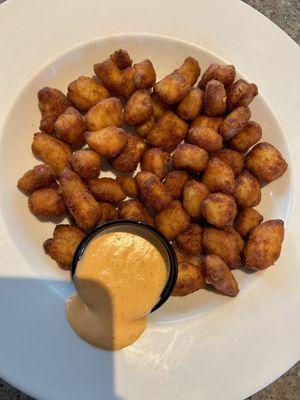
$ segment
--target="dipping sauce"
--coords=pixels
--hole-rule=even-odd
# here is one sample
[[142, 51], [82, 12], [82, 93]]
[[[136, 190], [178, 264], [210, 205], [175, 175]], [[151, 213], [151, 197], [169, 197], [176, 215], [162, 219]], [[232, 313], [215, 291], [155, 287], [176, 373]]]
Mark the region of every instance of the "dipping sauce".
[[161, 253], [151, 242], [136, 234], [124, 232], [113, 232], [100, 235], [92, 240], [88, 245], [81, 259], [77, 264], [74, 281], [77, 292], [66, 301], [66, 312], [69, 323], [77, 334], [86, 341], [95, 346], [110, 350], [117, 350], [125, 347], [136, 341], [146, 328], [147, 316], [158, 301], [168, 278], [168, 272], [166, 263]]

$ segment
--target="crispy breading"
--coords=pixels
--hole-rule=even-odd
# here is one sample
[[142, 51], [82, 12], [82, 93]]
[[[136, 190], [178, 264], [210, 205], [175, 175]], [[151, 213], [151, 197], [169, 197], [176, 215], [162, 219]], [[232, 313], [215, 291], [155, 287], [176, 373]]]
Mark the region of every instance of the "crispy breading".
[[234, 173], [231, 167], [218, 158], [214, 157], [210, 159], [202, 177], [202, 181], [208, 188], [211, 192], [215, 192], [219, 191], [227, 194], [231, 194], [234, 192], [235, 184], [235, 178]]
[[112, 166], [118, 171], [123, 172], [127, 172], [127, 173], [135, 171], [146, 150], [146, 144], [140, 136], [130, 133], [126, 133], [127, 143], [121, 152], [121, 153], [111, 160]]
[[234, 234], [226, 230], [209, 227], [204, 227], [202, 235], [202, 241], [203, 249], [206, 254], [214, 254], [220, 257], [227, 265], [231, 269], [239, 267], [241, 262], [241, 258], [239, 252], [239, 244]]
[[200, 289], [205, 288], [205, 277], [202, 262], [200, 255], [195, 255], [187, 254], [180, 249], [174, 247], [177, 259], [178, 265], [178, 276], [176, 284], [171, 296], [184, 296], [192, 293]]
[[135, 178], [131, 176], [122, 175], [116, 177], [116, 181], [121, 185], [124, 191], [128, 197], [137, 198], [139, 194], [139, 191], [137, 183]]
[[213, 153], [223, 148], [223, 139], [221, 135], [213, 128], [207, 127], [195, 126], [189, 130], [186, 140], [189, 143], [197, 146], [201, 148], [210, 153]]
[[228, 142], [229, 146], [234, 150], [241, 152], [245, 152], [260, 140], [262, 136], [262, 130], [261, 126], [257, 123], [253, 121], [249, 121], [243, 129]]
[[79, 227], [84, 230], [88, 230], [94, 227], [99, 219], [100, 215], [99, 207], [97, 202], [80, 178], [78, 174], [66, 168], [60, 175], [59, 183], [60, 185], [60, 193], [62, 194], [64, 202]]
[[139, 189], [141, 199], [146, 206], [147, 207], [156, 212], [160, 211], [167, 207], [171, 203], [172, 198], [168, 191], [167, 191], [165, 187], [156, 175], [150, 172], [143, 171], [136, 175], [136, 179]]
[[202, 216], [202, 204], [204, 200], [209, 196], [210, 192], [206, 185], [202, 183], [195, 180], [189, 180], [185, 185], [183, 191], [183, 198], [182, 202], [185, 210], [193, 219], [200, 219]]
[[252, 208], [243, 208], [239, 213], [235, 221], [235, 227], [239, 234], [244, 237], [248, 235], [254, 227], [258, 225], [263, 221], [263, 217], [256, 209]]
[[29, 194], [35, 191], [40, 189], [54, 187], [58, 187], [55, 180], [54, 175], [51, 169], [48, 165], [41, 164], [35, 166], [31, 169], [24, 173], [22, 177], [18, 180], [17, 187], [25, 193]]
[[121, 103], [120, 99], [115, 97], [111, 97], [100, 101], [95, 105], [89, 109], [85, 116], [87, 123], [87, 127], [89, 131], [97, 131], [103, 128], [110, 126], [121, 126], [124, 121], [124, 117]]
[[208, 163], [209, 157], [208, 153], [203, 149], [197, 146], [190, 144], [186, 143], [182, 143], [178, 145], [178, 146], [172, 156], [172, 164], [175, 169], [182, 169], [198, 173], [199, 172], [204, 171]]
[[281, 154], [274, 146], [269, 143], [265, 142], [261, 142], [253, 147], [247, 155], [245, 161], [245, 166], [258, 180], [267, 182], [271, 182], [277, 179], [282, 176], [285, 172], [287, 168], [287, 163]]
[[182, 196], [183, 189], [186, 183], [189, 179], [189, 175], [187, 172], [183, 171], [178, 171], [174, 170], [170, 172], [169, 172], [166, 177], [164, 183], [164, 185], [167, 190], [175, 201], [181, 198]]
[[83, 231], [78, 228], [74, 226], [68, 225], [57, 225], [54, 230], [53, 238], [46, 240], [43, 245], [45, 252], [52, 258], [53, 258], [62, 269], [70, 270], [72, 264], [74, 253], [80, 242], [83, 239], [84, 235]]
[[183, 140], [187, 133], [188, 129], [188, 124], [171, 111], [167, 111], [159, 118], [157, 122], [154, 126], [149, 132], [146, 138], [147, 143], [151, 146], [155, 147], [159, 147], [164, 149], [170, 151], [174, 150], [179, 143]]
[[72, 151], [70, 147], [65, 143], [61, 141], [50, 135], [43, 133], [39, 132], [34, 134], [34, 138], [31, 147], [34, 154], [40, 158], [47, 164], [50, 166], [55, 175], [57, 175], [69, 166], [69, 163], [72, 155]]
[[202, 249], [202, 236], [201, 231], [202, 233], [201, 227], [197, 224], [192, 224], [188, 230], [180, 234], [176, 237], [176, 242], [178, 247], [182, 250], [189, 254], [195, 254], [199, 255], [201, 253]]
[[71, 158], [71, 164], [74, 171], [84, 179], [89, 179], [93, 178], [98, 177], [102, 165], [101, 158], [94, 150], [85, 149], [74, 152]]
[[213, 193], [208, 196], [202, 203], [202, 214], [206, 221], [212, 225], [220, 228], [228, 226], [232, 226], [237, 212], [237, 207], [233, 197], [222, 193]]
[[98, 201], [113, 203], [118, 204], [126, 198], [126, 195], [122, 187], [116, 180], [112, 178], [105, 177], [101, 178], [91, 179], [88, 184], [90, 190], [94, 196]]
[[119, 212], [120, 218], [124, 219], [135, 220], [139, 221], [144, 222], [150, 225], [154, 225], [153, 219], [152, 218], [149, 214], [144, 206], [139, 200], [135, 200], [131, 199], [132, 200], [127, 200], [123, 202], [119, 205]]
[[41, 120], [39, 129], [43, 132], [48, 133], [52, 133], [54, 130], [54, 125], [57, 119], [70, 105], [69, 101], [67, 98], [60, 90], [48, 87], [44, 87], [38, 91], [38, 103], [41, 114]]
[[284, 222], [278, 219], [276, 220], [269, 220], [258, 225], [251, 231], [244, 250], [245, 267], [252, 269], [264, 269], [274, 264], [280, 255], [282, 243], [284, 238]]
[[34, 192], [29, 196], [28, 201], [28, 205], [31, 212], [38, 217], [42, 219], [47, 219], [56, 218], [61, 216], [65, 214], [66, 210], [63, 200], [57, 189], [49, 188], [43, 188], [45, 189], [40, 189]]
[[68, 85], [68, 98], [75, 106], [78, 110], [86, 111], [95, 105], [100, 101], [110, 97], [111, 95], [109, 91], [102, 85], [98, 83], [95, 79], [89, 77], [81, 76], [73, 81]]
[[236, 75], [235, 68], [233, 65], [222, 65], [214, 63], [213, 62], [203, 74], [199, 84], [200, 89], [205, 89], [206, 85], [210, 80], [214, 79], [221, 82], [225, 87], [226, 89], [230, 87], [233, 83]]
[[73, 148], [77, 148], [81, 147], [84, 141], [84, 133], [86, 130], [86, 123], [82, 115], [73, 107], [68, 107], [57, 119], [54, 126], [56, 135], [59, 139], [70, 145]]
[[146, 171], [154, 173], [160, 180], [164, 179], [167, 173], [167, 166], [168, 162], [170, 159], [170, 154], [166, 151], [159, 148], [151, 148], [151, 149], [145, 151], [141, 164], [141, 170]]
[[238, 205], [242, 207], [253, 207], [259, 204], [261, 200], [261, 191], [259, 183], [251, 173], [244, 169], [241, 174], [237, 176], [235, 183], [235, 189], [233, 194], [235, 198]]
[[188, 214], [184, 210], [181, 203], [177, 200], [173, 200], [168, 206], [161, 211], [155, 215], [155, 222], [158, 230], [169, 240], [173, 240], [181, 233], [187, 230], [190, 226], [190, 218]]
[[117, 156], [126, 146], [128, 141], [128, 137], [123, 129], [115, 126], [109, 126], [93, 132], [86, 132], [85, 139], [88, 145], [100, 155], [108, 158], [112, 158]]
[[232, 273], [228, 267], [222, 259], [216, 255], [211, 254], [204, 257], [203, 265], [205, 270], [206, 282], [212, 285], [219, 292], [225, 295], [229, 296], [234, 297], [238, 294], [239, 290], [238, 285]]

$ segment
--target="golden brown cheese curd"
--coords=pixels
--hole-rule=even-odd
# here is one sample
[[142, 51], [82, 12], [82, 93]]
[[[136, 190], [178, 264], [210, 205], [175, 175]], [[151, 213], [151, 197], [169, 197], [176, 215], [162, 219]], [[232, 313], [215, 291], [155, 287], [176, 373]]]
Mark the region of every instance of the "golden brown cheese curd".
[[199, 84], [199, 87], [204, 90], [208, 82], [213, 79], [219, 81], [224, 85], [226, 89], [230, 87], [233, 83], [236, 75], [235, 68], [233, 65], [222, 65], [214, 63], [213, 62], [203, 74]]
[[253, 83], [249, 83], [242, 79], [240, 79], [234, 83], [230, 89], [228, 93], [228, 108], [230, 111], [238, 107], [243, 106], [247, 106], [251, 103], [254, 98], [258, 93], [258, 89], [256, 85]]
[[42, 219], [47, 219], [56, 218], [61, 216], [65, 214], [66, 210], [64, 203], [61, 196], [56, 189], [50, 188], [43, 188], [45, 189], [40, 189], [34, 192], [29, 196], [28, 201], [28, 205], [31, 212], [36, 216]]
[[169, 240], [173, 240], [181, 233], [187, 230], [190, 226], [190, 218], [188, 214], [184, 210], [181, 203], [177, 200], [173, 200], [168, 206], [161, 211], [155, 215], [155, 221], [157, 229]]
[[97, 202], [90, 192], [86, 185], [83, 183], [78, 174], [66, 168], [60, 175], [59, 183], [60, 185], [60, 193], [61, 193], [65, 204], [74, 218], [78, 227], [84, 230], [88, 230], [94, 227], [99, 219], [100, 215], [99, 207]]
[[97, 223], [97, 225], [101, 225], [102, 224], [110, 221], [119, 219], [119, 215], [118, 211], [113, 204], [108, 203], [104, 202], [99, 202], [99, 209], [100, 217]]
[[269, 220], [258, 225], [251, 231], [244, 250], [245, 267], [251, 269], [264, 269], [274, 264], [280, 255], [282, 243], [284, 238], [284, 224], [282, 220], [276, 219], [278, 220]]
[[127, 51], [123, 49], [120, 49], [116, 51], [111, 55], [110, 56], [110, 60], [114, 62], [120, 70], [126, 69], [127, 68], [131, 66], [133, 61], [132, 60], [129, 55]]
[[258, 180], [266, 182], [271, 182], [277, 179], [282, 176], [285, 172], [287, 168], [287, 163], [281, 154], [274, 146], [269, 143], [265, 142], [261, 142], [252, 148], [246, 157], [245, 162], [245, 166]]
[[257, 123], [253, 121], [249, 121], [243, 129], [228, 142], [230, 147], [232, 149], [243, 153], [249, 150], [249, 148], [253, 146], [255, 144], [261, 139], [262, 135], [262, 130], [261, 126]]
[[232, 226], [237, 212], [236, 204], [232, 196], [229, 196], [223, 193], [213, 193], [208, 196], [202, 203], [202, 213], [207, 222], [212, 225], [220, 228], [228, 226]]
[[202, 241], [203, 249], [206, 254], [214, 254], [220, 257], [226, 264], [230, 269], [238, 268], [240, 266], [241, 262], [239, 242], [237, 240], [236, 235], [232, 233], [227, 230], [219, 229], [211, 227], [204, 227], [202, 235]]
[[204, 257], [203, 265], [205, 270], [206, 282], [210, 284], [219, 292], [225, 295], [233, 297], [237, 296], [239, 290], [238, 285], [232, 273], [228, 267], [222, 259], [216, 255], [211, 254]]
[[235, 183], [234, 196], [238, 205], [242, 207], [253, 207], [259, 204], [261, 200], [261, 192], [259, 183], [254, 177], [251, 173], [244, 169], [241, 174], [237, 176]]
[[146, 171], [154, 173], [160, 180], [164, 179], [167, 173], [167, 166], [169, 159], [170, 161], [170, 156], [169, 152], [166, 152], [166, 151], [159, 148], [153, 148], [145, 151], [141, 164], [141, 170]]
[[138, 125], [143, 123], [149, 119], [153, 114], [153, 108], [151, 99], [150, 95], [147, 90], [140, 90], [135, 92], [134, 92], [128, 100], [126, 104], [124, 112], [125, 122], [130, 125]]
[[179, 116], [183, 119], [189, 121], [194, 120], [197, 116], [202, 110], [204, 103], [204, 93], [201, 89], [197, 88], [192, 88], [192, 89], [181, 101], [178, 105], [176, 111]]
[[87, 180], [93, 178], [97, 177], [99, 175], [102, 163], [99, 155], [95, 151], [86, 149], [74, 152], [71, 158], [70, 162], [73, 169], [82, 178]]
[[197, 146], [191, 144], [185, 143], [181, 143], [176, 149], [172, 156], [172, 164], [175, 169], [182, 169], [194, 172], [199, 172], [204, 171], [206, 167], [209, 159], [208, 153], [203, 149]]
[[48, 239], [44, 242], [43, 246], [46, 253], [53, 259], [54, 259], [61, 268], [66, 270], [70, 270], [72, 263], [74, 254], [76, 249], [81, 241], [84, 237], [83, 231], [78, 228], [74, 226], [68, 225], [57, 225], [54, 230], [53, 238]]
[[153, 115], [155, 119], [159, 119], [165, 112], [166, 111], [170, 109], [170, 105], [169, 105], [162, 100], [154, 91], [152, 94], [151, 92], [151, 99], [154, 112]]
[[73, 81], [68, 85], [68, 97], [70, 101], [74, 104], [76, 108], [82, 111], [86, 111], [95, 105], [100, 101], [110, 97], [111, 95], [109, 91], [103, 86], [90, 77], [81, 76]]
[[137, 198], [139, 194], [139, 191], [137, 183], [135, 178], [131, 176], [122, 175], [116, 177], [116, 181], [121, 185], [124, 191], [128, 197]]
[[147, 207], [156, 212], [160, 211], [168, 206], [172, 200], [171, 196], [165, 187], [156, 175], [150, 172], [143, 171], [136, 175], [136, 179], [139, 189], [141, 199], [145, 205]]
[[223, 138], [215, 129], [207, 127], [196, 126], [190, 129], [186, 139], [188, 143], [195, 145], [201, 148], [210, 153], [215, 152], [223, 148]]
[[248, 235], [253, 228], [258, 225], [263, 221], [263, 217], [256, 209], [252, 208], [243, 208], [239, 213], [235, 221], [235, 228], [239, 233], [240, 235], [244, 237]]
[[197, 127], [206, 128], [211, 128], [215, 130], [217, 132], [223, 120], [223, 118], [219, 117], [210, 117], [203, 115], [199, 115], [192, 121], [191, 126], [191, 128]]
[[130, 133], [126, 133], [127, 143], [121, 153], [111, 160], [112, 167], [121, 172], [128, 173], [135, 171], [139, 163], [142, 158], [144, 153], [146, 150], [146, 144], [140, 136]]
[[31, 169], [24, 173], [22, 177], [18, 180], [17, 187], [23, 192], [28, 194], [32, 193], [37, 190], [45, 188], [53, 187], [57, 186], [53, 173], [50, 167], [44, 164], [40, 164], [35, 166]]
[[195, 84], [197, 80], [200, 75], [201, 70], [198, 62], [195, 58], [191, 57], [187, 57], [184, 61], [182, 65], [176, 70], [175, 71], [177, 72], [190, 83], [191, 87]]
[[226, 102], [227, 100], [227, 96], [225, 88], [222, 82], [212, 79], [205, 85], [204, 101], [205, 115], [212, 117], [216, 117], [221, 115], [225, 113], [227, 106]]
[[218, 158], [214, 157], [210, 159], [202, 177], [202, 181], [208, 188], [211, 192], [215, 192], [219, 191], [228, 194], [233, 194], [235, 187], [235, 178], [234, 173], [231, 167]]
[[121, 203], [119, 207], [119, 215], [121, 219], [137, 220], [138, 221], [144, 222], [150, 225], [154, 225], [152, 217], [149, 214], [146, 209], [140, 201], [131, 199], [132, 200], [127, 200]]
[[94, 72], [107, 88], [115, 93], [115, 95], [122, 96], [128, 98], [137, 90], [147, 89], [152, 87], [156, 80], [156, 74], [152, 62], [148, 59], [136, 64], [132, 66], [129, 66], [123, 69], [119, 68], [119, 61], [113, 57], [100, 63], [94, 65]]
[[224, 228], [224, 231], [227, 232], [231, 233], [235, 239], [237, 246], [240, 256], [243, 251], [245, 244], [244, 240], [243, 239], [236, 229], [233, 228], [233, 226], [228, 226]]
[[93, 68], [96, 75], [107, 89], [111, 91], [116, 95], [121, 95], [120, 89], [122, 82], [123, 73], [114, 61], [110, 59], [105, 60], [105, 61], [95, 64]]
[[187, 172], [183, 171], [177, 171], [175, 170], [168, 173], [164, 181], [164, 185], [167, 190], [175, 201], [181, 198], [182, 196], [183, 189], [186, 183], [189, 179], [189, 175]]
[[197, 224], [191, 224], [190, 228], [186, 231], [180, 234], [176, 237], [176, 241], [178, 248], [179, 248], [188, 254], [195, 254], [199, 255], [201, 253], [202, 249], [202, 240], [201, 227]]
[[251, 117], [251, 113], [250, 109], [246, 106], [240, 106], [232, 111], [232, 112], [225, 117], [221, 124], [219, 128], [219, 132], [223, 137], [224, 140], [228, 140], [232, 138], [244, 129]]
[[174, 150], [181, 141], [183, 140], [187, 133], [188, 129], [188, 124], [171, 111], [167, 111], [162, 115], [154, 126], [150, 131], [147, 136], [146, 140], [149, 145], [155, 147], [159, 147], [164, 149], [170, 151]]
[[84, 141], [84, 134], [86, 130], [86, 123], [82, 115], [73, 107], [68, 107], [57, 119], [54, 126], [56, 135], [59, 139], [70, 145], [73, 148], [78, 148], [82, 146]]
[[231, 167], [236, 177], [238, 175], [242, 172], [244, 165], [244, 155], [238, 152], [226, 148], [219, 151], [215, 154], [215, 156]]
[[152, 115], [148, 120], [141, 124], [136, 127], [136, 133], [141, 136], [143, 137], [147, 136], [147, 135], [154, 126], [156, 122], [156, 119]]
[[114, 203], [119, 203], [125, 199], [126, 195], [120, 184], [116, 180], [112, 178], [105, 177], [101, 178], [91, 179], [88, 184], [90, 190], [94, 196], [98, 201]]
[[48, 87], [44, 87], [38, 91], [38, 103], [41, 114], [41, 120], [39, 129], [43, 132], [48, 133], [52, 133], [54, 130], [54, 125], [57, 119], [70, 105], [69, 101], [67, 98], [60, 90]]
[[180, 102], [191, 90], [191, 86], [187, 80], [180, 74], [175, 71], [165, 77], [154, 86], [154, 91], [166, 104], [173, 105]]
[[205, 199], [209, 196], [210, 192], [206, 185], [202, 183], [195, 180], [189, 180], [185, 185], [183, 191], [183, 197], [182, 201], [185, 211], [194, 219], [200, 219], [202, 216], [202, 204]]
[[40, 158], [47, 164], [50, 166], [55, 175], [57, 175], [70, 165], [69, 164], [72, 154], [72, 150], [68, 145], [52, 136], [44, 133], [39, 132], [34, 134], [34, 138], [31, 147], [34, 154]]
[[92, 132], [86, 132], [85, 139], [88, 145], [100, 155], [108, 158], [112, 158], [118, 155], [126, 146], [128, 141], [128, 137], [123, 129], [115, 126], [109, 126], [102, 129]]
[[192, 293], [198, 290], [206, 287], [205, 278], [204, 272], [200, 255], [190, 254], [185, 253], [180, 249], [174, 247], [178, 263], [178, 276], [176, 284], [171, 296], [184, 296]]
[[110, 97], [110, 98], [102, 100], [95, 105], [89, 109], [85, 116], [87, 123], [87, 127], [89, 131], [97, 131], [103, 128], [110, 126], [120, 126], [123, 124], [124, 120], [123, 112], [121, 102], [118, 98]]
[[134, 64], [132, 68], [134, 72], [134, 83], [135, 87], [134, 90], [139, 90], [148, 89], [152, 87], [155, 83], [156, 81], [156, 73], [152, 62], [148, 59], [145, 60], [139, 63]]

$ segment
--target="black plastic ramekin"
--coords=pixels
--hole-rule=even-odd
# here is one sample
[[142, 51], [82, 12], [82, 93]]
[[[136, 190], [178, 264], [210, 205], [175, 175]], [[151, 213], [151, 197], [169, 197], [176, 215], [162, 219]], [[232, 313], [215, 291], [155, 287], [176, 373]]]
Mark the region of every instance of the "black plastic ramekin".
[[159, 300], [157, 304], [152, 308], [151, 312], [155, 311], [165, 303], [170, 296], [175, 286], [178, 274], [178, 267], [176, 255], [171, 245], [165, 237], [155, 228], [145, 223], [139, 221], [122, 219], [108, 222], [98, 226], [91, 230], [81, 241], [76, 250], [73, 258], [71, 275], [73, 280], [77, 264], [82, 257], [89, 243], [96, 237], [104, 233], [117, 232], [124, 232], [133, 233], [142, 237], [154, 245], [160, 252], [164, 258], [168, 271], [168, 278]]

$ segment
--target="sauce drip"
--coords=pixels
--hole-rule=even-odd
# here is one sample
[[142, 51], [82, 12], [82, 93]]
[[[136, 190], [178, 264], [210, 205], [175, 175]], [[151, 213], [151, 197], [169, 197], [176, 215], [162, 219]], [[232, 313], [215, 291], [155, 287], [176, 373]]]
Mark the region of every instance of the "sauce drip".
[[159, 250], [147, 240], [133, 233], [121, 232], [112, 232], [97, 237], [90, 242], [77, 266], [74, 281], [77, 292], [66, 301], [66, 312], [69, 323], [77, 334], [86, 341], [95, 346], [110, 350], [117, 350], [125, 347], [135, 342], [144, 331], [147, 323], [147, 316], [159, 299], [165, 285], [168, 273], [165, 261]]

